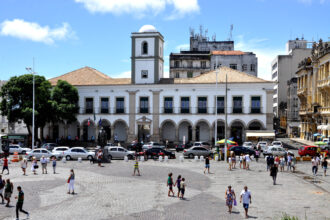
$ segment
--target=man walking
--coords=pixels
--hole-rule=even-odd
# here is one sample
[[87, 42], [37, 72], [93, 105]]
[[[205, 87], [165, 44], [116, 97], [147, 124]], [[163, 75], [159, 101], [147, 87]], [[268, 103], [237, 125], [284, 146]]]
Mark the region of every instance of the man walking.
[[316, 175], [318, 170], [319, 161], [318, 157], [314, 157], [312, 160], [312, 169], [313, 175], [317, 176]]
[[19, 211], [24, 213], [28, 216], [26, 217], [29, 218], [29, 213], [24, 210], [23, 209], [24, 197], [24, 193], [19, 185], [17, 188], [18, 192], [18, 196], [15, 197], [16, 200], [17, 198], [16, 209], [16, 219], [18, 220], [19, 218]]
[[241, 193], [240, 196], [240, 202], [241, 204], [243, 200], [243, 207], [245, 211], [245, 218], [248, 218], [248, 212], [249, 204], [253, 203], [252, 202], [251, 192], [249, 191], [247, 186], [244, 186], [244, 188]]
[[2, 173], [0, 174], [3, 174], [4, 170], [7, 170], [7, 175], [9, 175], [8, 160], [6, 156], [3, 160], [4, 164], [3, 165]]
[[9, 207], [10, 201], [11, 196], [13, 191], [13, 185], [10, 181], [10, 179], [7, 179], [5, 186], [5, 190], [4, 195], [5, 200], [7, 200], [6, 208], [7, 207]]
[[272, 176], [273, 180], [273, 185], [276, 185], [276, 179], [278, 171], [278, 167], [275, 165], [273, 165], [270, 169], [270, 176]]
[[42, 166], [42, 174], [47, 174], [47, 160], [43, 155], [40, 160], [40, 162]]

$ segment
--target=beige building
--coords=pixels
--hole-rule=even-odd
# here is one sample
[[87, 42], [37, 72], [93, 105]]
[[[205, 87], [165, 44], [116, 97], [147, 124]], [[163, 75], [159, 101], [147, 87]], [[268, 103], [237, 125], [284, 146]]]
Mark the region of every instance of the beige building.
[[326, 137], [330, 137], [330, 60], [330, 47], [329, 42], [323, 42], [320, 40], [318, 44], [313, 43], [312, 56], [305, 59], [299, 64], [299, 70], [297, 71], [298, 83], [297, 93], [301, 103], [299, 114], [301, 118], [301, 122], [300, 126], [301, 130], [300, 134], [300, 138], [309, 140], [313, 140], [314, 134], [319, 133]]

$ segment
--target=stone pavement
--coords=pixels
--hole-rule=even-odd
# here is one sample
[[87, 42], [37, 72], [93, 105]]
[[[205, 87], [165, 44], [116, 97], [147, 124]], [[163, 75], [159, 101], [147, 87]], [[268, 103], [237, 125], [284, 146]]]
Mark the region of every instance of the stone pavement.
[[[25, 199], [24, 208], [31, 213], [31, 219], [121, 219], [125, 220], [138, 219], [242, 219], [244, 214], [241, 204], [235, 207], [233, 215], [228, 214], [224, 199], [225, 190], [228, 185], [232, 185], [238, 197], [244, 185], [248, 186], [252, 193], [252, 203], [249, 210], [251, 218], [266, 219], [279, 219], [283, 212], [305, 219], [305, 212], [308, 219], [330, 219], [330, 176], [324, 177], [320, 175], [315, 179], [311, 179], [310, 163], [298, 163], [299, 172], [294, 174], [286, 172], [278, 174], [278, 185], [273, 186], [271, 178], [266, 170], [265, 162], [262, 158], [258, 163], [252, 162], [250, 171], [238, 169], [229, 171], [226, 163], [211, 161], [211, 170], [214, 174], [203, 174], [203, 162], [196, 162], [186, 159], [182, 164], [178, 159], [167, 162], [161, 162], [150, 160], [140, 163], [141, 176], [132, 176], [133, 166], [133, 161], [128, 162], [117, 160], [100, 168], [96, 164], [92, 165], [87, 161], [80, 163], [76, 161], [70, 161], [66, 163], [58, 162], [58, 174], [36, 175], [31, 174], [29, 162], [28, 176], [23, 176], [18, 164], [10, 164], [11, 175], [3, 175], [4, 179], [10, 177], [14, 184], [15, 190], [12, 199], [17, 195], [16, 186], [21, 185], [25, 193]], [[187, 187], [186, 194], [186, 201], [167, 196], [166, 180], [168, 172], [173, 172], [174, 181], [179, 174], [186, 178]], [[75, 195], [66, 195], [67, 187], [66, 181], [70, 168], [74, 168], [76, 174]], [[0, 219], [14, 219], [15, 213], [15, 207], [7, 208], [0, 204]], [[11, 204], [15, 205], [14, 199]]]

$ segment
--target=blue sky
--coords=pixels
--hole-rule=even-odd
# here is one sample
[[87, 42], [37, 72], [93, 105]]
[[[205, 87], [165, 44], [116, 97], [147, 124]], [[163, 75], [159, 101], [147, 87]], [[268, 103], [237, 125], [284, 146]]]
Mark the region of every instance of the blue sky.
[[230, 24], [234, 24], [233, 37], [235, 44], [235, 49], [255, 52], [259, 61], [258, 74], [261, 78], [270, 79], [270, 62], [276, 55], [285, 53], [285, 44], [287, 40], [303, 36], [308, 40], [315, 40], [321, 38], [326, 41], [330, 35], [330, 0], [204, 0], [55, 0], [0, 0], [0, 80], [6, 80], [13, 76], [27, 73], [25, 67], [32, 67], [32, 58], [35, 57], [35, 71], [39, 74], [51, 78], [85, 66], [90, 66], [112, 77], [129, 76], [130, 72], [131, 39], [129, 34], [136, 31], [145, 24], [152, 24], [161, 32], [165, 39], [165, 72], [168, 72], [168, 57], [171, 52], [177, 52], [180, 47], [185, 47], [189, 42], [189, 27], [193, 27], [197, 31], [201, 25], [208, 29], [209, 38], [215, 33], [218, 40], [227, 40], [229, 32]]

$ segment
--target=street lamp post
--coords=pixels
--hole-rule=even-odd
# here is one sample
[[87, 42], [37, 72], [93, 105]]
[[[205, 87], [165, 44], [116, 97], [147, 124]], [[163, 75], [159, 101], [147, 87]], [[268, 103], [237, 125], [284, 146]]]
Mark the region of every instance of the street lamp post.
[[217, 95], [218, 87], [218, 73], [217, 62], [217, 58], [216, 60], [216, 86], [215, 90], [216, 94], [215, 107], [215, 128], [214, 141], [215, 141], [214, 143], [216, 147], [216, 149], [218, 156], [218, 160], [220, 159], [219, 148], [219, 146], [217, 144], [217, 126], [218, 128], [217, 123], [217, 106], [218, 108], [217, 103], [218, 93]]
[[34, 147], [35, 135], [35, 80], [34, 63], [34, 58], [33, 61], [33, 67], [31, 68], [32, 67], [28, 67], [25, 69], [33, 75], [33, 104], [32, 121], [32, 150], [33, 150], [35, 146]]

